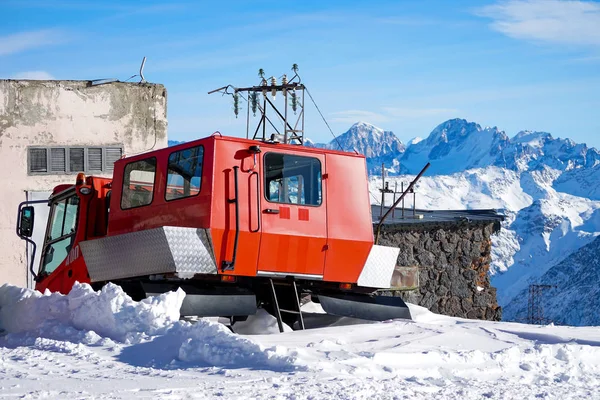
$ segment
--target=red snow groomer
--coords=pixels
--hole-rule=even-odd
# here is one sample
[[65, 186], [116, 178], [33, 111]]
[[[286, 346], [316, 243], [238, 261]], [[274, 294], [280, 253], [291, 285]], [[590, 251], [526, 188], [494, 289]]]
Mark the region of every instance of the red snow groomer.
[[[219, 90], [233, 95], [236, 113], [242, 93], [248, 94], [248, 112], [259, 110], [260, 118], [252, 139], [227, 137], [217, 133], [205, 138], [115, 161], [112, 179], [78, 175], [74, 185], [58, 185], [48, 201], [50, 213], [36, 281], [36, 289], [68, 293], [77, 280], [98, 288], [110, 281], [119, 284], [134, 300], [181, 288], [187, 293], [180, 313], [185, 316], [224, 316], [236, 318], [252, 315], [260, 305], [273, 313], [279, 321], [304, 327], [299, 298], [308, 293], [330, 314], [376, 320], [411, 317], [408, 308], [400, 298], [374, 295], [377, 290], [389, 288], [399, 249], [374, 245], [374, 241], [365, 157], [358, 154], [303, 146], [304, 86], [297, 80], [267, 83], [264, 78], [259, 86], [244, 88], [225, 87]], [[17, 234], [30, 242], [34, 223], [32, 201], [20, 204]], [[265, 136], [272, 125], [266, 113], [269, 108], [275, 109], [284, 126], [282, 135]], [[281, 92], [285, 105], [284, 113], [279, 112], [269, 97]], [[299, 113], [295, 127], [288, 121], [288, 106]]]

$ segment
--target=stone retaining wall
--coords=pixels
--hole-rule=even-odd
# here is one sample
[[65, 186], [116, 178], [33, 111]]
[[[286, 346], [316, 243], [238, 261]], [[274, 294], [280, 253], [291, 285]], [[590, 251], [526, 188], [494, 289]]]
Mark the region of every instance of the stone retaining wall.
[[414, 290], [393, 291], [389, 294], [402, 297], [405, 301], [423, 306], [436, 313], [474, 319], [501, 320], [501, 309], [496, 302], [496, 289], [491, 287], [488, 272], [491, 259], [491, 235], [500, 228], [499, 222], [463, 222], [392, 224], [384, 224], [381, 229], [379, 244], [400, 247], [397, 268], [399, 273], [407, 270], [418, 268], [419, 288]]

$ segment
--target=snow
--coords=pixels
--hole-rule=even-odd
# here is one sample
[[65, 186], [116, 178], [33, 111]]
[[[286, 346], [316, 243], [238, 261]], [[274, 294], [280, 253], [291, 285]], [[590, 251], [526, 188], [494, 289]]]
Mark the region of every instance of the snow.
[[406, 145], [407, 148], [413, 145], [415, 145], [424, 140], [424, 139], [418, 136], [409, 140]]
[[[224, 326], [203, 318], [193, 323], [176, 320], [182, 292], [172, 292], [136, 303], [112, 284], [96, 294], [88, 285], [77, 285], [70, 295], [36, 293], [4, 284], [0, 289], [0, 322], [7, 333], [0, 340], [0, 398], [123, 399], [138, 398], [199, 399], [219, 397], [234, 398], [309, 399], [332, 398], [480, 399], [535, 398], [593, 398], [600, 382], [600, 329], [589, 327], [530, 326], [519, 324], [458, 319], [434, 314], [421, 307], [410, 305], [414, 321], [398, 320], [377, 323], [364, 323], [272, 334], [272, 317], [263, 312], [245, 322], [245, 328], [261, 334], [247, 335], [232, 332]], [[319, 312], [318, 305], [310, 303], [304, 309]]]

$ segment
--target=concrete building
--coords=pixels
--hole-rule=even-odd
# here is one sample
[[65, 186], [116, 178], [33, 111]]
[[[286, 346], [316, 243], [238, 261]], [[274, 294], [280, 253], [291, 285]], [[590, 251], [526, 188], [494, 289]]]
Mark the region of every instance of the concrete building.
[[[114, 82], [95, 86], [89, 81], [48, 81], [0, 80], [0, 184], [4, 191], [0, 199], [0, 284], [9, 283], [21, 286], [31, 285], [31, 278], [26, 263], [30, 249], [15, 233], [18, 203], [27, 200], [46, 199], [55, 185], [63, 183], [74, 183], [77, 172], [102, 176], [112, 176], [112, 163], [123, 155], [131, 155], [167, 146], [166, 91], [163, 85]], [[38, 244], [43, 242], [48, 206], [36, 207], [36, 224], [33, 238]], [[34, 269], [39, 265], [39, 250]]]

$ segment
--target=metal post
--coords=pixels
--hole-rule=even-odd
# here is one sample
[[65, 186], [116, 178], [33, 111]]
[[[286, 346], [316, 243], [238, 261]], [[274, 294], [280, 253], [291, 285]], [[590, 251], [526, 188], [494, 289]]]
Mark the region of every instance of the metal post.
[[[393, 203], [394, 205], [396, 201], [397, 185], [397, 181], [396, 179], [395, 183], [393, 199]], [[392, 219], [396, 218], [395, 217], [395, 208], [397, 207], [394, 207], [392, 211]]]
[[305, 89], [303, 85], [302, 87], [302, 106], [301, 104], [302, 110], [301, 109], [302, 116], [301, 114], [302, 120], [301, 128], [302, 130], [302, 145], [304, 142], [304, 136], [305, 124], [304, 105], [304, 93]]
[[298, 309], [299, 320], [299, 324], [302, 330], [305, 330], [305, 327], [301, 309], [300, 300], [298, 293], [298, 291], [295, 280], [293, 280], [292, 283], [293, 288], [295, 295], [296, 302]]
[[288, 145], [288, 124], [287, 120], [288, 108], [288, 104], [287, 91], [283, 90], [284, 96], [284, 143]]
[[266, 96], [269, 94], [264, 93], [263, 96], [264, 100], [263, 101], [263, 135], [262, 139], [263, 141], [266, 140], [266, 113], [267, 101]]
[[[405, 217], [405, 201], [403, 197], [402, 202], [402, 219], [406, 218]], [[404, 192], [404, 183], [402, 180], [401, 185], [401, 191]]]
[[383, 215], [383, 211], [385, 199], [385, 176], [384, 163], [382, 163], [382, 188], [381, 190], [382, 194], [382, 198], [380, 208], [380, 219]]
[[246, 139], [249, 139], [249, 120], [250, 104], [250, 100], [251, 92], [248, 92], [247, 109], [247, 125]]
[[417, 216], [416, 215], [416, 193], [413, 188], [413, 217]]
[[279, 329], [282, 334], [284, 331], [281, 313], [278, 302], [276, 292], [275, 286], [272, 279], [269, 279], [272, 292], [273, 307], [276, 314], [276, 317]]

